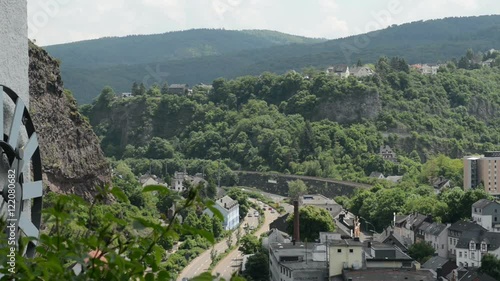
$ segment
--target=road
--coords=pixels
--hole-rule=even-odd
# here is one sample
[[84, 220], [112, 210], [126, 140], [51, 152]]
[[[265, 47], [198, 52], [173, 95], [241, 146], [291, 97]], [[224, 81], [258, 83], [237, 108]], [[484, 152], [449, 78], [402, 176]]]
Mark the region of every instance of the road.
[[[211, 259], [210, 255], [211, 249], [205, 251], [196, 258], [190, 262], [178, 276], [177, 281], [182, 281], [183, 278], [187, 278], [189, 279], [199, 275], [204, 272], [208, 271], [209, 267], [211, 263]], [[214, 247], [218, 254], [223, 253], [227, 248], [227, 239], [223, 239], [221, 242], [217, 243]], [[240, 227], [243, 227], [247, 222], [250, 226], [252, 224], [256, 226], [258, 225], [257, 218], [253, 217], [245, 217], [242, 223], [240, 223]], [[236, 243], [236, 231], [233, 231], [232, 244]], [[252, 214], [256, 211], [250, 207], [249, 213], [251, 212]], [[241, 236], [245, 233], [242, 231]]]
[[[239, 250], [235, 249], [222, 260], [218, 264], [212, 271], [213, 276], [220, 273], [220, 277], [224, 278], [225, 280], [229, 280], [232, 274], [240, 269], [242, 260], [243, 259], [243, 255]], [[259, 238], [261, 234], [268, 231], [270, 223], [276, 219], [280, 215], [276, 212], [272, 213], [271, 212], [268, 207], [265, 211], [265, 219], [263, 225], [253, 234]]]

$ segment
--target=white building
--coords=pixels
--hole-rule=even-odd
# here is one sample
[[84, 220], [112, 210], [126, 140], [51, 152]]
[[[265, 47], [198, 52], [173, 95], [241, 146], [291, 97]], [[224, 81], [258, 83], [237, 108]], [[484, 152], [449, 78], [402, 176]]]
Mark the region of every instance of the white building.
[[459, 240], [456, 246], [457, 253], [456, 260], [456, 265], [460, 267], [480, 267], [482, 258], [486, 253], [491, 254], [497, 257], [500, 257], [500, 233], [479, 231], [471, 231], [465, 233]]
[[475, 232], [477, 233], [482, 232], [486, 232], [486, 229], [474, 222], [460, 221], [452, 224], [448, 229], [448, 258], [453, 259], [458, 258], [457, 247], [459, 241], [462, 237], [466, 235], [471, 235], [468, 233]]
[[[216, 201], [214, 207], [218, 209], [221, 213], [224, 219], [223, 226], [225, 230], [231, 230], [236, 228], [239, 224], [239, 205], [237, 201], [232, 199], [228, 196], [224, 196]], [[212, 211], [207, 209], [203, 212], [208, 214], [211, 218], [213, 215]]]
[[184, 191], [186, 190], [185, 186], [184, 181], [188, 181], [194, 186], [195, 186], [202, 182], [206, 184], [206, 182], [203, 178], [201, 174], [196, 174], [195, 176], [191, 176], [186, 172], [175, 172], [174, 175], [173, 179], [172, 179], [170, 188], [175, 191], [180, 192]]
[[481, 199], [476, 202], [472, 205], [472, 219], [487, 230], [494, 232], [500, 232], [500, 203], [493, 201], [485, 199]]
[[269, 258], [269, 272], [271, 281], [292, 281], [299, 280], [303, 281], [328, 280], [327, 246], [323, 244], [305, 243], [297, 242], [299, 243], [270, 243]]
[[433, 247], [438, 255], [439, 256], [444, 258], [448, 258], [448, 231], [447, 231], [451, 224], [446, 225], [439, 223], [433, 223], [423, 230], [424, 236], [424, 241]]

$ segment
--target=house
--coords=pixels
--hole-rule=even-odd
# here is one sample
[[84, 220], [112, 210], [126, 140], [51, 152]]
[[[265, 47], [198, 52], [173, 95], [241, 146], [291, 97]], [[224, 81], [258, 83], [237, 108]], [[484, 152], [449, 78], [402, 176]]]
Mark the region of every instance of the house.
[[349, 68], [347, 65], [343, 64], [342, 65], [338, 65], [332, 66], [327, 68], [326, 73], [330, 75], [334, 75], [338, 76], [342, 78], [346, 78], [349, 77], [350, 73]]
[[144, 187], [150, 185], [163, 185], [167, 188], [167, 184], [162, 180], [155, 175], [151, 175], [148, 173], [146, 173], [139, 178], [139, 181], [142, 187]]
[[184, 95], [188, 93], [189, 86], [187, 85], [189, 84], [173, 84], [168, 87], [168, 93], [180, 95]]
[[433, 270], [436, 274], [438, 278], [447, 276], [448, 275], [455, 269], [457, 268], [455, 262], [449, 260], [449, 259], [438, 256], [433, 256], [423, 264], [422, 263], [422, 268], [427, 269]]
[[399, 248], [393, 245], [389, 245], [382, 243], [376, 242], [372, 242], [368, 241], [366, 246], [364, 249], [365, 253], [366, 264], [366, 268], [375, 268], [400, 269], [404, 268], [411, 269], [416, 262]]
[[416, 70], [422, 74], [427, 75], [436, 75], [440, 66], [441, 65], [429, 64], [413, 64], [415, 65], [410, 65], [410, 67]]
[[132, 97], [132, 93], [121, 93], [120, 97], [123, 98], [127, 98]]
[[269, 280], [274, 281], [278, 281], [313, 280], [317, 280], [319, 281], [328, 280], [327, 245], [321, 244], [295, 242], [297, 243], [270, 243], [269, 258]]
[[454, 270], [447, 276], [448, 280], [459, 281], [499, 281], [485, 273], [481, 272], [476, 268], [458, 268]]
[[363, 253], [363, 248], [364, 244], [357, 239], [343, 239], [341, 240], [336, 240], [328, 242], [329, 252], [329, 277], [337, 276], [343, 274], [343, 269], [347, 268], [351, 268], [357, 270], [362, 269], [364, 264]]
[[381, 179], [385, 179], [385, 177], [382, 173], [378, 172], [371, 172], [369, 176], [371, 178]]
[[203, 175], [199, 173], [198, 172], [195, 176], [191, 176], [186, 172], [175, 172], [171, 182], [171, 189], [178, 192], [181, 192], [186, 190], [184, 183], [184, 181], [187, 181], [191, 183], [191, 185], [195, 186], [201, 183], [203, 184], [207, 184], [207, 181], [203, 179]]
[[457, 255], [456, 260], [456, 265], [460, 267], [480, 267], [482, 258], [486, 254], [490, 254], [500, 258], [500, 233], [496, 232], [487, 232], [483, 230], [466, 231], [460, 238], [456, 246]]
[[388, 161], [397, 162], [397, 154], [391, 149], [389, 145], [385, 145], [387, 146], [380, 146], [380, 149], [379, 154], [383, 159]]
[[[231, 230], [236, 228], [239, 224], [239, 206], [238, 201], [234, 200], [228, 196], [224, 196], [216, 201], [214, 207], [220, 211], [224, 219], [222, 225], [225, 230]], [[213, 214], [211, 210], [207, 208], [204, 212], [208, 214], [212, 218]]]
[[403, 252], [407, 252], [409, 247], [413, 244], [412, 240], [409, 238], [404, 238], [398, 234], [394, 232], [394, 229], [390, 226], [389, 226], [381, 233], [377, 235], [374, 239], [374, 241], [385, 244], [389, 245], [393, 245], [397, 247], [403, 251]]
[[343, 238], [349, 239], [353, 238], [360, 237], [360, 222], [358, 218], [354, 215], [353, 214], [346, 211], [344, 211], [339, 214], [334, 220], [336, 227], [336, 228], [335, 232], [340, 234]]
[[494, 232], [500, 232], [500, 203], [486, 199], [482, 199], [475, 202], [472, 206], [472, 220], [476, 222], [487, 230]]
[[333, 199], [328, 198], [320, 194], [315, 194], [313, 195], [303, 195], [301, 199], [302, 199], [302, 205], [307, 206], [313, 206], [321, 208], [327, 210], [332, 216], [332, 218], [334, 218], [340, 214], [343, 208], [340, 204], [336, 203]]
[[448, 233], [447, 229], [451, 226], [451, 224], [445, 225], [447, 224], [437, 223], [436, 222], [430, 223], [424, 222], [419, 228], [419, 230], [423, 236], [421, 240], [426, 242], [434, 248], [439, 257], [448, 258]]
[[357, 77], [366, 77], [374, 75], [375, 73], [371, 68], [362, 66], [364, 67], [353, 67], [349, 69], [350, 75]]
[[285, 232], [283, 232], [277, 229], [272, 229], [268, 232], [267, 237], [262, 238], [262, 246], [267, 250], [271, 249], [270, 248], [270, 243], [290, 243], [291, 241], [291, 237]]
[[425, 222], [432, 223], [432, 217], [427, 215], [428, 216], [417, 213], [408, 215], [404, 216], [396, 216], [394, 224], [394, 232], [401, 236], [404, 239], [410, 239], [412, 242], [412, 244], [416, 242], [416, 239], [418, 232], [419, 227]]
[[486, 67], [491, 67], [495, 61], [495, 59], [488, 59], [488, 60], [481, 62], [481, 66]]
[[470, 222], [462, 220], [452, 224], [448, 229], [448, 258], [452, 259], [456, 259], [456, 248], [460, 238], [466, 233], [472, 231], [478, 232], [479, 231], [487, 231], [482, 226], [474, 222]]
[[394, 183], [398, 183], [402, 181], [403, 177], [404, 176], [388, 176], [384, 179], [386, 180]]
[[441, 193], [443, 189], [452, 187], [451, 186], [451, 182], [449, 179], [442, 177], [438, 177], [432, 184], [433, 186], [436, 194], [440, 194]]

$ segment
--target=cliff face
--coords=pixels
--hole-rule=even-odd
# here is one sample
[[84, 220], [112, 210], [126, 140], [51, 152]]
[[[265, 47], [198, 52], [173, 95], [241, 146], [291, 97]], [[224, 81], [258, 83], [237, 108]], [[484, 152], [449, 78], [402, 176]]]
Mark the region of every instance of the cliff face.
[[358, 93], [330, 99], [322, 102], [315, 108], [316, 112], [312, 120], [318, 121], [323, 119], [327, 119], [341, 123], [347, 123], [360, 122], [364, 119], [369, 120], [375, 119], [378, 115], [382, 108], [382, 103], [378, 93], [374, 91], [370, 91], [363, 93]]
[[104, 156], [99, 144], [99, 140], [86, 120], [79, 114], [75, 100], [71, 96], [64, 93], [58, 62], [53, 59], [42, 49], [30, 44], [29, 53], [29, 79], [30, 111], [38, 136], [43, 168], [44, 183], [51, 191], [66, 194], [77, 194], [88, 200], [95, 195], [97, 186], [103, 186], [110, 183], [110, 166]]

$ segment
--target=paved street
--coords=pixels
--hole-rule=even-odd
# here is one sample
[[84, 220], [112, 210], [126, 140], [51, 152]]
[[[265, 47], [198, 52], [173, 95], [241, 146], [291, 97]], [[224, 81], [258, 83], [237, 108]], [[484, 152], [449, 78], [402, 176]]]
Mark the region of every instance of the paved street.
[[[211, 259], [210, 255], [211, 249], [204, 252], [196, 258], [187, 266], [184, 269], [178, 276], [177, 281], [182, 281], [182, 278], [191, 278], [196, 276], [204, 272], [208, 271], [209, 267], [211, 263]], [[222, 253], [228, 248], [227, 245], [226, 239], [225, 239], [215, 245], [215, 249], [218, 254]], [[240, 225], [242, 227], [247, 223], [251, 225], [257, 226], [258, 224], [257, 218], [253, 217], [246, 217]], [[232, 243], [236, 243], [236, 232], [237, 231], [233, 232]], [[255, 209], [250, 209], [248, 213], [252, 212], [252, 216]], [[241, 233], [243, 237], [243, 230]]]
[[[213, 275], [217, 275], [217, 273], [220, 273], [220, 277], [224, 278], [225, 280], [229, 280], [233, 272], [240, 270], [242, 259], [243, 259], [243, 255], [239, 250], [235, 249], [225, 258], [219, 262], [212, 272]], [[254, 235], [258, 237], [263, 233], [268, 231], [270, 223], [276, 219], [279, 215], [277, 212], [271, 213], [268, 208], [265, 212], [265, 220], [261, 228], [257, 230], [257, 231]], [[255, 217], [250, 218], [255, 220]]]

